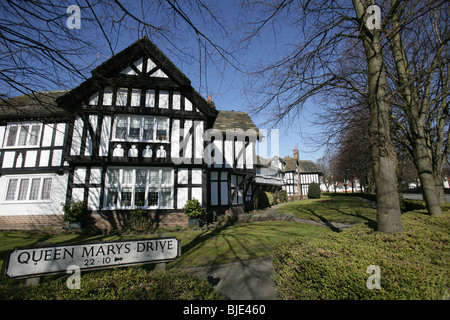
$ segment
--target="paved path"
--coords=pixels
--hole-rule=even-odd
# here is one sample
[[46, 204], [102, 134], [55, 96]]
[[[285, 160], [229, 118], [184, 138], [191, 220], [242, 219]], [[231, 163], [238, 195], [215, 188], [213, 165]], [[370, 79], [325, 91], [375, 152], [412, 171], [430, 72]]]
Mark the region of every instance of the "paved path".
[[219, 265], [204, 267], [187, 269], [186, 271], [208, 280], [218, 292], [230, 299], [235, 300], [276, 300], [277, 298], [274, 282], [272, 278], [272, 260], [270, 256], [263, 258]]

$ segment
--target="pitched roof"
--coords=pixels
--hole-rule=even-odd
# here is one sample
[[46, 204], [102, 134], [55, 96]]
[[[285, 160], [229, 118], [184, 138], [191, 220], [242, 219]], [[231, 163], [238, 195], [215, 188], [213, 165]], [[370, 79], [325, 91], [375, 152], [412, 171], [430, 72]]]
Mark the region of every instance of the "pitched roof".
[[315, 165], [313, 161], [309, 160], [300, 160], [300, 172], [303, 173], [321, 173], [321, 170]]
[[161, 69], [162, 69], [178, 83], [182, 86], [191, 86], [191, 80], [185, 76], [157, 46], [150, 41], [145, 34], [142, 38], [104, 62], [100, 65], [91, 71], [92, 75], [98, 77], [109, 77], [115, 75], [127, 67], [136, 60], [147, 54]]
[[274, 158], [278, 159], [277, 155], [271, 158], [265, 158], [258, 155], [256, 156], [257, 160], [257, 166], [260, 167], [264, 167], [269, 168], [275, 171], [283, 171], [275, 165], [273, 163]]
[[50, 118], [67, 116], [68, 115], [67, 111], [59, 107], [56, 101], [57, 98], [67, 93], [70, 90], [60, 90], [56, 91], [45, 91], [35, 92], [7, 99], [0, 101], [0, 120], [17, 120]]
[[138, 59], [142, 57], [148, 57], [173, 81], [183, 89], [186, 95], [196, 106], [200, 111], [208, 117], [214, 117], [217, 113], [216, 109], [212, 108], [207, 102], [191, 85], [190, 81], [170, 60], [158, 47], [149, 40], [147, 36], [145, 36], [128, 47], [107, 60], [91, 71], [92, 77], [88, 79], [65, 95], [58, 99], [58, 103], [66, 107], [74, 106], [80, 103], [88, 97], [98, 91], [102, 89], [109, 78], [117, 77], [121, 71], [129, 66]]
[[294, 171], [296, 170], [297, 164], [297, 159], [290, 157], [285, 157], [283, 160], [285, 164], [284, 169], [285, 172]]
[[[313, 161], [309, 160], [300, 160], [299, 163], [299, 169], [300, 173], [321, 173], [321, 170], [315, 165]], [[285, 163], [284, 171], [287, 172], [291, 171], [295, 171], [297, 166], [297, 159], [292, 157], [285, 157], [283, 160]]]
[[226, 132], [226, 130], [241, 129], [245, 131], [250, 129], [255, 130], [256, 133], [259, 134], [259, 130], [254, 123], [250, 117], [246, 112], [228, 111], [218, 111], [218, 114], [216, 118], [214, 123], [213, 128], [221, 131], [222, 132]]

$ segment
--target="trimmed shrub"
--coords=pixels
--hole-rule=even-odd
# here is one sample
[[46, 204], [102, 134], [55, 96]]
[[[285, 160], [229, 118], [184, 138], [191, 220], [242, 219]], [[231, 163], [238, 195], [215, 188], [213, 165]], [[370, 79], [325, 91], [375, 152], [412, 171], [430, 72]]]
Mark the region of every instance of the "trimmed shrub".
[[251, 213], [239, 214], [237, 217], [237, 221], [241, 222], [262, 221], [275, 221], [279, 220], [284, 221], [293, 221], [294, 215], [289, 213], [279, 213], [275, 211], [261, 211], [263, 212]]
[[421, 200], [416, 200], [406, 199], [402, 198], [400, 201], [401, 210], [404, 212], [411, 211], [427, 209], [426, 206], [425, 202]]
[[375, 201], [375, 202], [377, 201], [376, 194], [374, 193], [356, 193], [355, 195], [359, 196], [371, 201]]
[[84, 222], [85, 217], [87, 212], [87, 206], [86, 202], [80, 201], [77, 202], [71, 201], [67, 204], [63, 204], [64, 219], [65, 221], [74, 222]]
[[31, 287], [18, 286], [12, 287], [2, 286], [0, 289], [0, 298], [5, 299], [18, 299], [29, 300], [33, 299], [46, 300], [206, 300], [220, 300], [225, 298], [214, 290], [207, 280], [201, 279], [177, 269], [153, 271], [150, 272], [145, 269], [129, 267], [131, 268], [97, 271], [84, 274], [81, 278], [81, 290], [69, 290], [66, 285], [66, 277], [52, 282], [41, 284], [39, 286]]
[[184, 207], [184, 211], [187, 217], [188, 216], [190, 218], [198, 218], [202, 217], [205, 212], [205, 210], [200, 204], [199, 200], [198, 200], [194, 198], [192, 199], [187, 201]]
[[318, 199], [321, 197], [321, 193], [320, 186], [318, 183], [313, 182], [309, 184], [308, 191], [308, 198], [311, 199]]
[[[392, 235], [374, 231], [365, 224], [359, 224], [340, 233], [313, 238], [306, 238], [274, 246], [274, 275], [278, 296], [282, 299], [325, 299], [329, 300], [346, 299], [364, 300], [371, 299], [442, 299], [450, 286], [450, 251], [448, 247], [450, 240], [450, 216], [434, 217], [408, 211], [402, 216], [404, 232]], [[367, 273], [368, 266], [376, 265], [380, 267], [381, 289], [368, 290], [366, 283], [371, 274]]]
[[262, 209], [268, 207], [269, 207], [275, 203], [275, 197], [273, 193], [267, 192], [259, 192], [257, 196], [257, 207], [258, 209]]
[[286, 190], [282, 189], [275, 192], [275, 194], [276, 199], [277, 199], [281, 202], [287, 202], [288, 200], [288, 196]]
[[274, 193], [269, 192], [265, 192], [267, 197], [269, 201], [270, 206], [274, 205], [276, 202], [276, 198]]

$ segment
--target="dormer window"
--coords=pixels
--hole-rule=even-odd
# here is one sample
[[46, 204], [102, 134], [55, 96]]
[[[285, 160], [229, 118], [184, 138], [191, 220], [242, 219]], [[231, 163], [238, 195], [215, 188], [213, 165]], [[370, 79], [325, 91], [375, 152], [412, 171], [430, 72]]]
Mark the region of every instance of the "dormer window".
[[12, 124], [8, 125], [7, 134], [7, 138], [5, 142], [5, 147], [34, 147], [39, 145], [40, 141], [40, 137], [42, 124], [38, 123], [21, 123], [19, 124]]

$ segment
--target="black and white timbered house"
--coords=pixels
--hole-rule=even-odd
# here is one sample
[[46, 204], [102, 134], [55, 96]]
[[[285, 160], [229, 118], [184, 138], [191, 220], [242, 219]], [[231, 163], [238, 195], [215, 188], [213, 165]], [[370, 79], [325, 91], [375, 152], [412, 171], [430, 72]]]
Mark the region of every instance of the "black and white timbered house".
[[284, 178], [283, 187], [286, 191], [288, 196], [303, 198], [307, 198], [309, 187], [309, 185], [313, 182], [320, 184], [322, 174], [319, 168], [310, 160], [299, 160], [299, 153], [296, 146], [293, 151], [293, 157], [286, 157], [281, 160], [284, 174]]
[[34, 93], [2, 101], [0, 105], [1, 118], [0, 123], [0, 228], [16, 228], [34, 224], [43, 225], [59, 224], [62, 219], [62, 204], [71, 201], [85, 201], [98, 228], [115, 228], [121, 226], [123, 216], [137, 208], [145, 209], [161, 225], [187, 224], [183, 208], [188, 199], [196, 198], [211, 212], [223, 213], [231, 208], [241, 208], [251, 192], [251, 185], [255, 172], [255, 146], [259, 132], [249, 116], [243, 112], [217, 110], [212, 102], [203, 98], [193, 89], [189, 80], [148, 38], [144, 37], [93, 70], [91, 77], [72, 90]]

